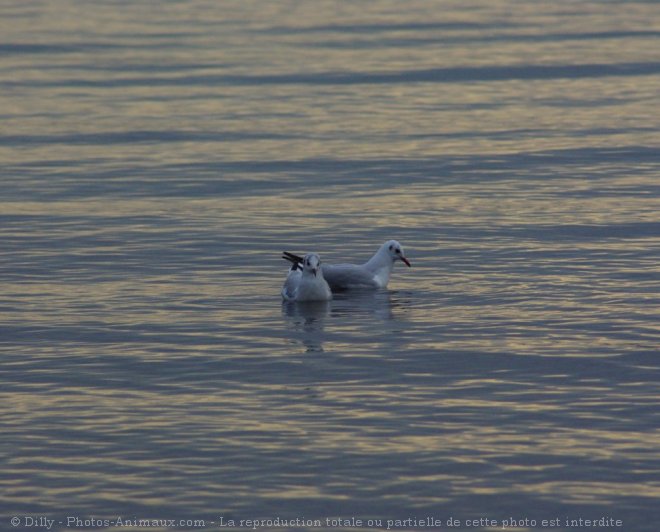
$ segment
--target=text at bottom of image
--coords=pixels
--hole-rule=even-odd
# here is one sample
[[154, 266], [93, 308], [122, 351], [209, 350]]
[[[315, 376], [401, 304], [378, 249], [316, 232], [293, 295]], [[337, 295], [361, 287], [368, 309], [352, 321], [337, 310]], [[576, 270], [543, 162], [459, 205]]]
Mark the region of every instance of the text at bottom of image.
[[127, 517], [105, 518], [69, 516], [60, 519], [44, 516], [15, 516], [10, 519], [11, 526], [15, 528], [41, 529], [50, 530], [55, 527], [76, 528], [103, 528], [107, 527], [126, 528], [197, 528], [214, 527], [232, 529], [272, 529], [294, 527], [321, 528], [355, 528], [392, 530], [413, 528], [431, 530], [435, 529], [470, 528], [498, 528], [502, 530], [511, 530], [519, 528], [530, 529], [574, 528], [598, 529], [623, 527], [623, 521], [610, 516], [534, 518], [524, 517], [514, 517], [503, 519], [492, 519], [487, 517], [465, 518], [427, 516], [395, 519], [373, 519], [330, 517], [311, 519], [302, 517], [290, 518], [266, 518], [238, 519], [221, 516], [214, 519], [168, 519]]

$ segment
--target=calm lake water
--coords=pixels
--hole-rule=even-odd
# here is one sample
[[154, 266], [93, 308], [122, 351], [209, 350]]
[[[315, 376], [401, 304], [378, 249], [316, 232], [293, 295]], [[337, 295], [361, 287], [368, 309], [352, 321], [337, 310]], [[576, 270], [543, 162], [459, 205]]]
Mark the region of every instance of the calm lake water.
[[[660, 9], [655, 1], [407, 1], [321, 2], [4, 0], [0, 9], [0, 280], [0, 452], [0, 511], [3, 530], [46, 529], [100, 530], [140, 519], [174, 520], [152, 530], [193, 530], [198, 519], [210, 530], [246, 519], [270, 519], [260, 530], [503, 530], [658, 530], [660, 490]], [[327, 305], [282, 305], [279, 293], [287, 269], [280, 251], [317, 251], [326, 262], [364, 261], [390, 237], [402, 242], [413, 268], [396, 267], [388, 291], [340, 295]]]

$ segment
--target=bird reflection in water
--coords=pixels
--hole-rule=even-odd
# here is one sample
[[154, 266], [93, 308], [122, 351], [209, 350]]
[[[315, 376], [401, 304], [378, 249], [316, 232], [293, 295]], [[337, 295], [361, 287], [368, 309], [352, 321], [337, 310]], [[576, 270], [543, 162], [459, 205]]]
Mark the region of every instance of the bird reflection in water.
[[[282, 303], [282, 313], [293, 335], [291, 339], [302, 344], [307, 352], [323, 352], [323, 342], [326, 337], [325, 330], [326, 324], [331, 323], [338, 318], [343, 323], [346, 318], [350, 318], [353, 332], [357, 329], [367, 330], [376, 337], [391, 331], [394, 322], [405, 323], [407, 312], [411, 304], [412, 298], [410, 293], [384, 290], [352, 290], [352, 291], [336, 293], [332, 301], [298, 302], [286, 301]], [[344, 329], [335, 331], [341, 336], [351, 336], [350, 332]]]
[[301, 335], [299, 339], [305, 347], [307, 352], [323, 352], [323, 336], [324, 322], [330, 313], [331, 301], [310, 301], [304, 302], [288, 301], [284, 301], [282, 305], [282, 311], [284, 316], [292, 331]]

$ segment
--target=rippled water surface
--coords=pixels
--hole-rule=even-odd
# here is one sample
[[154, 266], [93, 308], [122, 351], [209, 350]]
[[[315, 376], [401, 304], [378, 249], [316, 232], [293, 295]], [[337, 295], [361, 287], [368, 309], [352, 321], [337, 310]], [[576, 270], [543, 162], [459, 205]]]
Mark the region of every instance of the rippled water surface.
[[[333, 530], [423, 529], [407, 519], [436, 519], [424, 529], [487, 530], [466, 521], [487, 518], [519, 529], [655, 531], [660, 521], [660, 10], [655, 2], [5, 1], [0, 8], [0, 528], [28, 529], [30, 519], [203, 519], [208, 530], [234, 519], [359, 519]], [[386, 239], [401, 240], [413, 268], [396, 267], [388, 291], [341, 294], [328, 304], [282, 305], [280, 251], [318, 251], [327, 263], [366, 260]], [[582, 527], [570, 520], [620, 519], [619, 526]], [[312, 530], [310, 522], [262, 529]]]

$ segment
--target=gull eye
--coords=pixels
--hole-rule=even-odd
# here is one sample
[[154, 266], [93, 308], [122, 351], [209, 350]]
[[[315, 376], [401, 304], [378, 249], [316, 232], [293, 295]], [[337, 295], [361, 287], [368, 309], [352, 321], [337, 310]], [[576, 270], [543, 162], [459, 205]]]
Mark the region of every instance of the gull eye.
[[389, 248], [390, 252], [393, 248], [393, 245], [390, 245]]
[[397, 255], [398, 254], [402, 253], [401, 252], [401, 251], [398, 247], [396, 250]]

